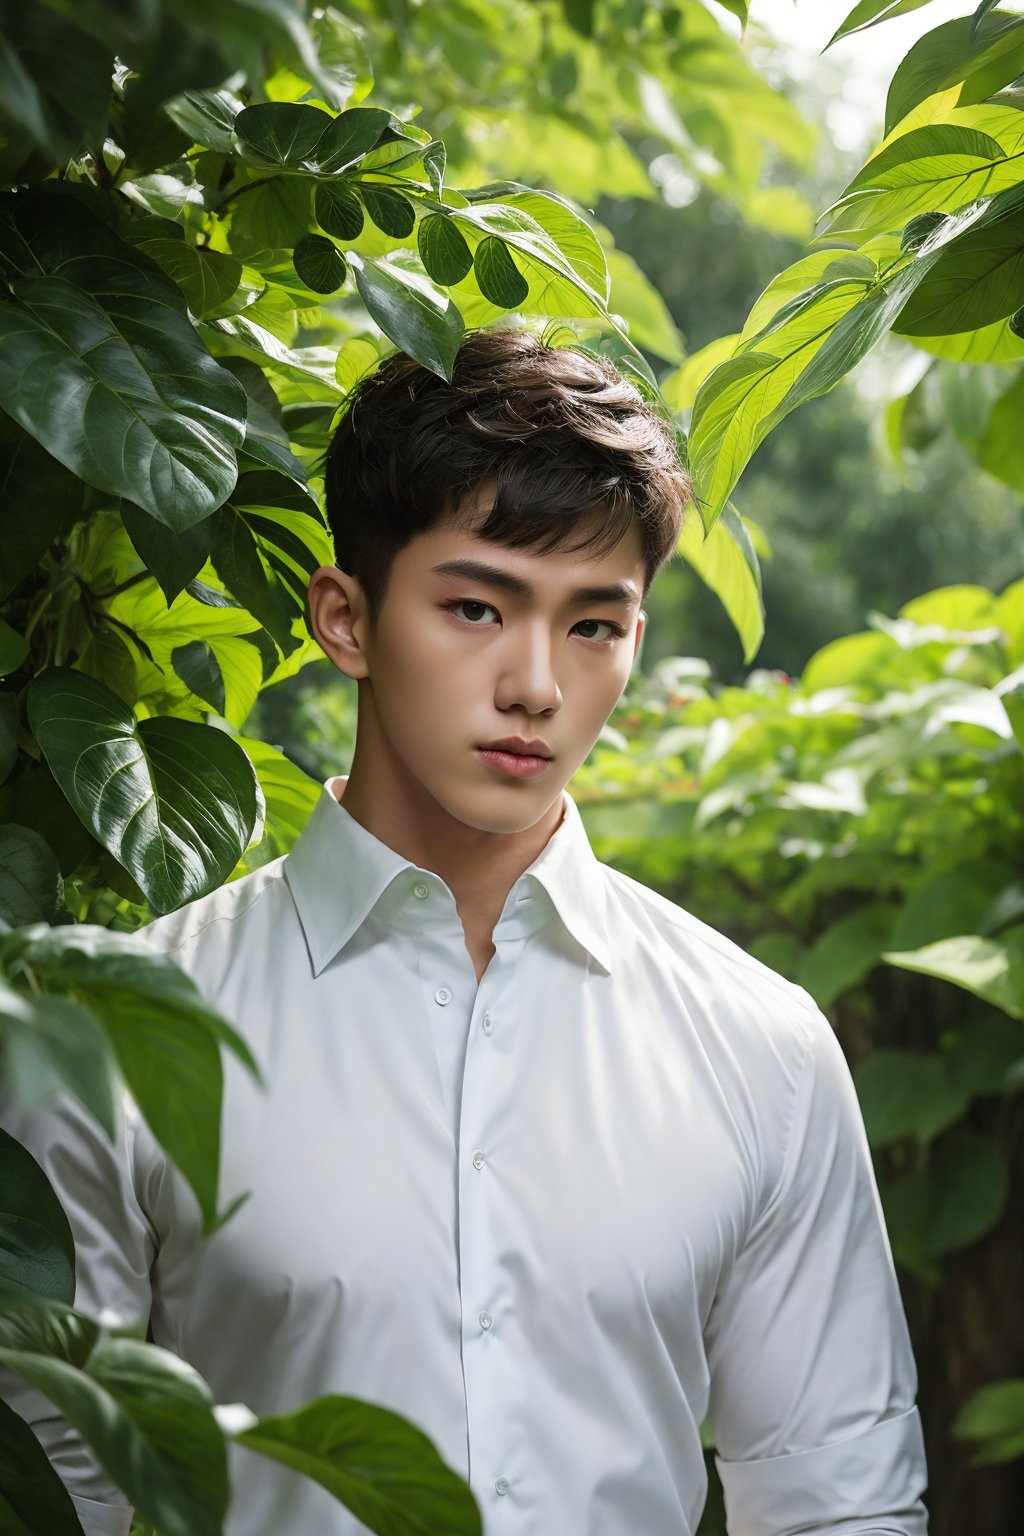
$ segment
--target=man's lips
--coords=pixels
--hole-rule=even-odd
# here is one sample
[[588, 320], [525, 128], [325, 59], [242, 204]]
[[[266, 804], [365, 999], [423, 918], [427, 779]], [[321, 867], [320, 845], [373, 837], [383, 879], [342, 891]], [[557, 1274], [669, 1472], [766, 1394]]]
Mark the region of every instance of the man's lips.
[[523, 777], [532, 777], [544, 771], [549, 765], [552, 759], [546, 756], [525, 753], [504, 748], [485, 747], [476, 749], [478, 756], [490, 767], [508, 776]]

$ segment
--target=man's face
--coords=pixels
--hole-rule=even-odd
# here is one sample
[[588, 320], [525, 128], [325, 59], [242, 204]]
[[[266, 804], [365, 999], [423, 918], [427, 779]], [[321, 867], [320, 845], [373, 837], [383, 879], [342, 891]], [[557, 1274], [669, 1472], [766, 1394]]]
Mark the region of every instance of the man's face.
[[[644, 570], [640, 533], [635, 524], [612, 552], [512, 550], [474, 535], [486, 506], [482, 499], [466, 513], [460, 526], [445, 524], [415, 538], [397, 554], [376, 626], [356, 623], [366, 670], [360, 688], [357, 756], [368, 754], [367, 768], [421, 804], [423, 792], [456, 821], [484, 832], [512, 833], [535, 825], [560, 797], [564, 787], [587, 756], [627, 682], [645, 620], [640, 608]], [[502, 738], [539, 738], [548, 761], [536, 774], [515, 774], [509, 761], [483, 755], [481, 749]], [[579, 597], [582, 588], [617, 588], [603, 597]], [[330, 649], [343, 671], [351, 668]]]

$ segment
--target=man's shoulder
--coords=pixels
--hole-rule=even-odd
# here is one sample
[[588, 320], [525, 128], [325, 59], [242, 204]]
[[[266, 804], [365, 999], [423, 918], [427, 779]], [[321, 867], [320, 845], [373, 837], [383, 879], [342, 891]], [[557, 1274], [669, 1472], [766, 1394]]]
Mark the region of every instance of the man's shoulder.
[[629, 934], [633, 948], [659, 964], [669, 974], [715, 986], [715, 992], [748, 1008], [755, 1002], [778, 1017], [780, 1010], [806, 1027], [821, 1018], [818, 1007], [806, 991], [748, 953], [739, 944], [674, 901], [619, 870], [604, 864], [610, 906], [609, 925], [618, 934]]
[[281, 857], [165, 915], [158, 917], [138, 932], [141, 939], [171, 957], [182, 960], [200, 947], [229, 939], [236, 942], [263, 917], [268, 915], [268, 908], [277, 908], [282, 899], [287, 899], [284, 876], [285, 858]]

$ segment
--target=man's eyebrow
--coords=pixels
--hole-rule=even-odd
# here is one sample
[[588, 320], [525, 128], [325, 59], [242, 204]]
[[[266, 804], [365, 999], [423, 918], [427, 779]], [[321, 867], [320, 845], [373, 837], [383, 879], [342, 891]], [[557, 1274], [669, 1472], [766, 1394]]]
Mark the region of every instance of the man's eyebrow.
[[[502, 569], [477, 560], [462, 558], [443, 562], [431, 568], [433, 573], [479, 581], [528, 599], [535, 597], [534, 589], [529, 582]], [[602, 603], [632, 604], [641, 602], [641, 593], [634, 583], [622, 581], [611, 584], [579, 587], [570, 594], [569, 606], [580, 606]]]

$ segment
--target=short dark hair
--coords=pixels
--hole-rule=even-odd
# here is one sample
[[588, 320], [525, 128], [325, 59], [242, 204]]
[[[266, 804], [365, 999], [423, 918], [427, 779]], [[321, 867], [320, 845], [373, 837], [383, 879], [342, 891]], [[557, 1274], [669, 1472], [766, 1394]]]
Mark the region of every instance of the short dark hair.
[[[644, 594], [678, 545], [684, 507], [692, 490], [668, 425], [611, 363], [583, 349], [548, 347], [529, 331], [505, 329], [470, 332], [459, 349], [450, 383], [402, 353], [394, 354], [356, 387], [326, 454], [326, 508], [338, 567], [357, 578], [366, 595], [371, 624], [380, 613], [394, 557], [412, 538], [457, 513], [467, 498], [488, 482], [496, 485], [493, 506], [476, 532], [479, 537], [514, 548], [614, 549], [635, 519], [640, 525], [644, 551]], [[574, 545], [567, 540], [584, 523], [591, 530]]]

